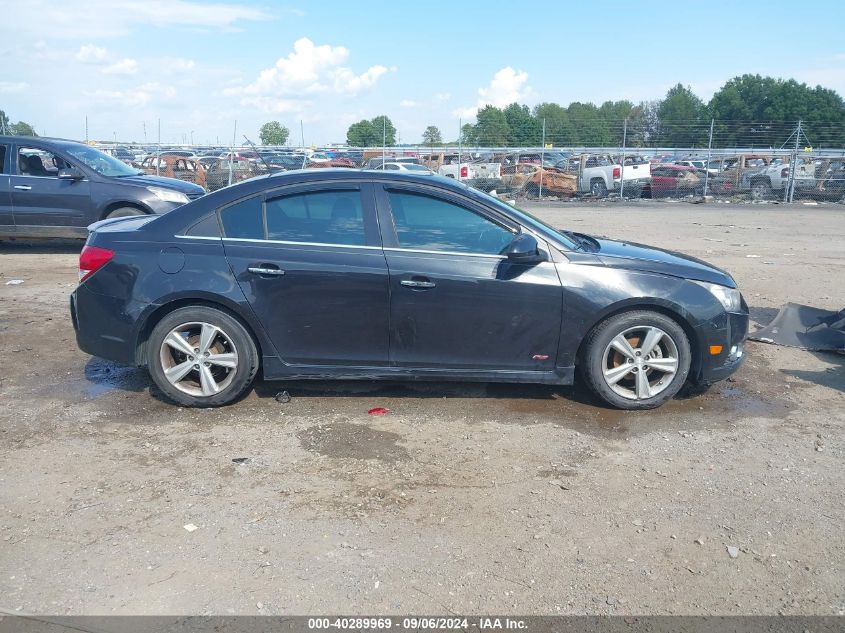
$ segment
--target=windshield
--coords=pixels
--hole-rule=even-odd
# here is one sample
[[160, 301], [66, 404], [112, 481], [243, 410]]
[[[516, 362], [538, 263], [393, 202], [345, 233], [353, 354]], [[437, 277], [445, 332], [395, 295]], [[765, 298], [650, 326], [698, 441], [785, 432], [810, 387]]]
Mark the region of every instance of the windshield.
[[488, 193], [472, 188], [467, 187], [472, 191], [481, 197], [487, 202], [492, 204], [499, 209], [508, 214], [516, 217], [516, 219], [536, 230], [541, 233], [550, 234], [558, 241], [567, 248], [571, 250], [580, 250], [581, 248], [579, 244], [560, 230], [555, 228], [526, 211], [515, 207], [495, 197]]
[[102, 152], [92, 147], [81, 145], [74, 145], [64, 147], [69, 154], [100, 174], [104, 176], [115, 177], [120, 177], [138, 175], [140, 172], [117, 159]]
[[430, 172], [431, 170], [421, 165], [411, 163], [403, 164], [404, 169], [409, 171], [413, 171]]

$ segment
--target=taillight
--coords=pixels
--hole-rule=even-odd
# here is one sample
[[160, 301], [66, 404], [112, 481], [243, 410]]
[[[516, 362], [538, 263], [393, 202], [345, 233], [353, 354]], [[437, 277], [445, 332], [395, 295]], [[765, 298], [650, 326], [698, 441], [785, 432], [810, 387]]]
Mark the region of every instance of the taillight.
[[616, 179], [621, 177], [621, 168], [619, 167], [614, 167], [612, 172], [612, 176], [615, 180]]
[[79, 259], [79, 282], [81, 283], [102, 267], [112, 259], [115, 253], [111, 250], [93, 246], [85, 245], [81, 251]]
[[784, 167], [781, 171], [781, 178], [787, 178], [789, 173], [789, 167]]
[[461, 166], [460, 171], [460, 178], [468, 178], [468, 166]]

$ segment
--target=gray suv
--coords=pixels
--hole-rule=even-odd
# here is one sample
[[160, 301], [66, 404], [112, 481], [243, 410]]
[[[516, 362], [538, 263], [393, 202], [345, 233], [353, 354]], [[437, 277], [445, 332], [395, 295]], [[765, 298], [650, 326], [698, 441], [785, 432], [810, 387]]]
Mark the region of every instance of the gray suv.
[[44, 237], [74, 238], [87, 236], [87, 226], [102, 219], [147, 214], [163, 214], [206, 193], [200, 186], [180, 180], [144, 174], [113, 157], [85, 144], [72, 141], [34, 137], [0, 136], [0, 238], [9, 237], [31, 238]]

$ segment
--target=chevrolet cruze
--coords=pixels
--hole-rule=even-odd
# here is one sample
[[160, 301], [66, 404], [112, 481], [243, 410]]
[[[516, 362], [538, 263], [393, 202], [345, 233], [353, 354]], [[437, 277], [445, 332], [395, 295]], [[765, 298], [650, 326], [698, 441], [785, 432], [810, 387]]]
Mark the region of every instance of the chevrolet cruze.
[[87, 353], [127, 364], [147, 367], [155, 384], [175, 404], [204, 407], [228, 404], [246, 393], [259, 371], [265, 380], [344, 379], [495, 381], [571, 385], [577, 374], [606, 404], [625, 409], [649, 409], [670, 400], [685, 384], [704, 386], [729, 376], [742, 363], [749, 309], [730, 275], [704, 262], [671, 251], [559, 230], [500, 200], [449, 179], [406, 172], [323, 170], [290, 172], [257, 178], [212, 193], [163, 215], [110, 219], [94, 224], [80, 256], [80, 283], [70, 299], [78, 346]]

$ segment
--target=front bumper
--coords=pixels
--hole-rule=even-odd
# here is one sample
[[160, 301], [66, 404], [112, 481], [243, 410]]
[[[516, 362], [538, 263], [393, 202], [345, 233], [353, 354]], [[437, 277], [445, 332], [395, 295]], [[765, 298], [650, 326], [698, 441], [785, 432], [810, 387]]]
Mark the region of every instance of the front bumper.
[[[725, 313], [724, 317], [699, 328], [699, 343], [701, 347], [701, 362], [697, 374], [693, 376], [692, 382], [698, 385], [704, 386], [712, 384], [728, 377], [736, 371], [744, 361], [746, 356], [744, 348], [749, 326], [749, 318], [748, 309], [743, 299], [740, 313]], [[718, 345], [721, 350], [717, 353], [710, 353]]]

